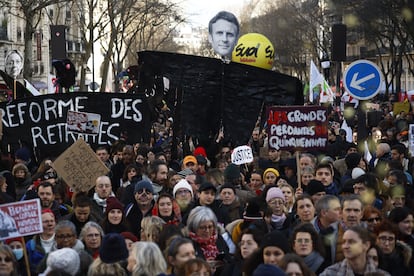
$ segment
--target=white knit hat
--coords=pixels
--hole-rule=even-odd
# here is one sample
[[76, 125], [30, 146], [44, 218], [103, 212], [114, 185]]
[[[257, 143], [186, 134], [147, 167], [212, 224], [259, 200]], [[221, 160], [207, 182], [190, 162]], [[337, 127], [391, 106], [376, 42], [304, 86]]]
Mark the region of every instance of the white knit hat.
[[353, 169], [351, 175], [352, 179], [356, 179], [360, 176], [365, 174], [365, 171], [361, 168], [357, 167]]
[[176, 192], [179, 190], [177, 189], [183, 188], [189, 190], [193, 198], [193, 191], [191, 185], [184, 179], [183, 179], [181, 180], [174, 186], [173, 191], [173, 195], [175, 199], [176, 196]]
[[74, 249], [70, 248], [64, 248], [56, 250], [50, 253], [47, 258], [47, 268], [43, 274], [46, 275], [51, 271], [56, 270], [65, 272], [73, 276], [79, 271], [80, 267], [80, 258], [78, 253]]

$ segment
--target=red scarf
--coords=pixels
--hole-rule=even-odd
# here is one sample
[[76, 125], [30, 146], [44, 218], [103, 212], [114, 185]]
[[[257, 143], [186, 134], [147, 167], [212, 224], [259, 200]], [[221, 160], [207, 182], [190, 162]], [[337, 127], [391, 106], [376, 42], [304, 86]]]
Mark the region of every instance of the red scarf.
[[[166, 218], [162, 217], [167, 224], [179, 225], [182, 219], [181, 214], [180, 208], [176, 201], [174, 200], [172, 200], [173, 210], [172, 209], [172, 214], [170, 218]], [[161, 217], [159, 213], [158, 206], [158, 204], [155, 204], [152, 210], [152, 215], [155, 216]]]
[[219, 253], [219, 251], [216, 244], [217, 238], [217, 234], [215, 233], [208, 238], [203, 238], [199, 237], [196, 233], [190, 231], [189, 233], [189, 237], [195, 242], [199, 244], [204, 256], [206, 260], [215, 260], [217, 256]]

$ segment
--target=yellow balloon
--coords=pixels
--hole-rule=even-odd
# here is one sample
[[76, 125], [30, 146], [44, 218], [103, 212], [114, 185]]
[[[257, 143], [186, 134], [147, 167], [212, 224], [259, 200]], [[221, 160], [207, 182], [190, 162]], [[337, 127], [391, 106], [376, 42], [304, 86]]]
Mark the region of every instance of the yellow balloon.
[[258, 67], [266, 69], [271, 69], [273, 66], [273, 62], [275, 53], [274, 48], [272, 44], [268, 38], [261, 34], [255, 33], [249, 33], [240, 37], [235, 48], [233, 49], [232, 56], [232, 61], [235, 62]]

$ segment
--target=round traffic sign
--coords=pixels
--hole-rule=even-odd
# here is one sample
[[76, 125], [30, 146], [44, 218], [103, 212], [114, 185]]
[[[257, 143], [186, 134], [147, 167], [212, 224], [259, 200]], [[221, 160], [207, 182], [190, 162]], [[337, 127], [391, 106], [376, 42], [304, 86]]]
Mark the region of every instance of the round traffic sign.
[[378, 66], [374, 63], [370, 61], [366, 60], [359, 60], [350, 64], [344, 73], [344, 85], [346, 90], [355, 98], [361, 100], [366, 100], [372, 98], [377, 95], [380, 90], [381, 85], [382, 81], [382, 75], [380, 70]]

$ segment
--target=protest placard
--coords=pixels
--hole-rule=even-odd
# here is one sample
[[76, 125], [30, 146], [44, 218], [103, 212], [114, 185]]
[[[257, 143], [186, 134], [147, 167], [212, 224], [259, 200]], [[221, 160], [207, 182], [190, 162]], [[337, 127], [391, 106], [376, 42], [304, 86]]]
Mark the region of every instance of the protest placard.
[[269, 107], [267, 111], [267, 126], [269, 147], [278, 150], [321, 150], [325, 149], [328, 143], [328, 127], [327, 112], [326, 108], [318, 106], [287, 106], [285, 107]]
[[231, 162], [234, 164], [238, 165], [245, 164], [249, 163], [253, 161], [253, 153], [251, 147], [244, 145], [245, 146], [240, 146], [235, 148], [232, 152], [231, 157]]
[[65, 151], [53, 162], [53, 166], [57, 173], [74, 191], [78, 192], [82, 191], [87, 192], [95, 185], [95, 181], [98, 176], [106, 175], [109, 171], [109, 170], [90, 147], [83, 139], [79, 139]]
[[[146, 98], [140, 94], [108, 93], [92, 93], [79, 92], [75, 93], [65, 93], [51, 94], [15, 100], [11, 102], [0, 102], [0, 109], [2, 113], [3, 134], [2, 147], [3, 152], [14, 152], [21, 147], [21, 143], [32, 146], [39, 160], [52, 156], [57, 157], [81, 137], [94, 149], [100, 146], [110, 146], [122, 137], [130, 143], [150, 141], [151, 122]], [[100, 116], [100, 121], [98, 127], [93, 129], [91, 133], [81, 132], [67, 131], [67, 115], [69, 111], [90, 114], [96, 114], [95, 118], [86, 116], [96, 122], [96, 116]]]
[[17, 237], [37, 234], [38, 233], [42, 233], [43, 231], [41, 216], [41, 208], [39, 199], [35, 199], [31, 200], [28, 200], [0, 205], [0, 240]]
[[68, 132], [72, 132], [88, 134], [96, 135], [99, 134], [99, 130], [101, 117], [99, 114], [83, 112], [67, 111], [67, 119], [66, 128]]

